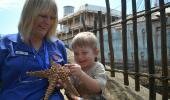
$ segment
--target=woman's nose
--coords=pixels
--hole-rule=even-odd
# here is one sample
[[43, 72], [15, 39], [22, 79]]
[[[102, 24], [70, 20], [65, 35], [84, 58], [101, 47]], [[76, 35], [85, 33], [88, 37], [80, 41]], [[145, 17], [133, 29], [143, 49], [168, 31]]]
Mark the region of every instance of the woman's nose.
[[45, 19], [44, 17], [44, 22], [48, 24], [52, 23], [51, 22], [51, 18], [50, 17], [46, 17]]

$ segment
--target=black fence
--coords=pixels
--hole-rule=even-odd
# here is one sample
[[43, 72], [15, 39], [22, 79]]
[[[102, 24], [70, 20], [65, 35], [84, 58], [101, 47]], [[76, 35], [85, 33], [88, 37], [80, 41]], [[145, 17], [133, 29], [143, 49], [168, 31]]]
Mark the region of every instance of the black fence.
[[[124, 85], [129, 85], [128, 75], [132, 75], [134, 77], [135, 81], [135, 89], [136, 91], [140, 91], [140, 77], [147, 77], [149, 82], [148, 83], [148, 87], [150, 91], [149, 94], [149, 100], [156, 100], [156, 85], [155, 80], [157, 79], [161, 81], [162, 85], [161, 84], [162, 89], [160, 90], [162, 95], [162, 100], [168, 100], [168, 95], [170, 95], [170, 91], [169, 88], [170, 86], [168, 82], [170, 78], [168, 75], [168, 66], [167, 45], [167, 41], [166, 26], [167, 28], [166, 21], [166, 14], [165, 9], [169, 7], [170, 7], [170, 4], [168, 3], [165, 4], [164, 0], [159, 0], [159, 6], [153, 9], [151, 7], [150, 0], [145, 0], [145, 8], [144, 13], [138, 13], [136, 9], [137, 9], [136, 4], [136, 0], [131, 0], [132, 2], [132, 13], [131, 17], [127, 17], [127, 9], [126, 4], [127, 4], [126, 0], [121, 0], [121, 19], [122, 20], [111, 23], [111, 17], [109, 0], [105, 0], [106, 4], [107, 12], [107, 25], [103, 26], [102, 23], [102, 13], [103, 12], [99, 11], [95, 18], [96, 19], [94, 22], [94, 27], [92, 31], [97, 35], [99, 36], [101, 52], [100, 58], [101, 56], [101, 61], [104, 65], [108, 64], [105, 61], [104, 47], [103, 30], [106, 29], [108, 34], [108, 38], [109, 54], [110, 59], [109, 63], [110, 67], [108, 70], [106, 67], [106, 70], [111, 72], [111, 76], [115, 77], [115, 72], [119, 72], [124, 74]], [[138, 54], [139, 50], [138, 46], [138, 42], [142, 41], [138, 41], [137, 24], [138, 18], [140, 18], [141, 17], [145, 17], [146, 36], [147, 48], [147, 63], [148, 71], [147, 73], [143, 73], [139, 71], [139, 56]], [[155, 68], [156, 64], [154, 58], [154, 52], [152, 36], [153, 36], [152, 31], [152, 23], [151, 14], [155, 12], [159, 12], [160, 14], [160, 22], [161, 52], [161, 61], [160, 59], [161, 74], [159, 75], [155, 72]], [[122, 65], [123, 69], [122, 70], [118, 69], [115, 68], [115, 61], [113, 45], [112, 36], [112, 27], [117, 26], [115, 25], [119, 25], [121, 26], [122, 44], [122, 52], [123, 58]], [[133, 42], [134, 48], [133, 52], [134, 60], [132, 65], [130, 66], [134, 67], [134, 71], [129, 71], [128, 53], [127, 44], [127, 21], [131, 21], [133, 25]], [[85, 30], [88, 31], [90, 30]]]

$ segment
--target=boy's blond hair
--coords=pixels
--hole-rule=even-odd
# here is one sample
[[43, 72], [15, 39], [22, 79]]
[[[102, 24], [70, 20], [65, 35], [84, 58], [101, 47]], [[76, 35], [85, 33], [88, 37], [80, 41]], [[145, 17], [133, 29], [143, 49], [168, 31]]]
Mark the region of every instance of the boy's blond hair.
[[95, 35], [91, 32], [81, 32], [77, 34], [73, 39], [71, 44], [71, 48], [73, 49], [77, 47], [86, 47], [97, 48], [97, 39]]

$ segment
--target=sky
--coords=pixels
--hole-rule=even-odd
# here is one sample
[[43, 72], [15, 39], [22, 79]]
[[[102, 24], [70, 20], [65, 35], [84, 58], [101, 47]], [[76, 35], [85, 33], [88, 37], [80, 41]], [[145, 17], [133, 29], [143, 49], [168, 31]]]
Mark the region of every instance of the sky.
[[[20, 17], [21, 11], [24, 4], [25, 0], [0, 0], [0, 34], [10, 34], [17, 33], [18, 31], [18, 24]], [[75, 7], [75, 11], [82, 5], [87, 4], [85, 3], [89, 4], [101, 6], [106, 7], [105, 0], [56, 0], [58, 7], [59, 18], [60, 20], [63, 16], [63, 7], [66, 6], [73, 6]], [[120, 12], [121, 6], [120, 8], [121, 4], [120, 5], [121, 0], [109, 0], [110, 2], [110, 7], [113, 9], [119, 10]], [[127, 9], [131, 9], [132, 8], [128, 8], [131, 3], [127, 2]], [[137, 1], [140, 5], [140, 1], [142, 0], [137, 0]], [[139, 7], [141, 8], [141, 6], [136, 6]], [[130, 1], [132, 0], [128, 0], [126, 1]]]
[[[0, 34], [10, 34], [17, 33], [18, 31], [18, 24], [20, 17], [21, 11], [24, 4], [25, 0], [0, 0]], [[90, 4], [102, 6], [103, 6], [107, 5], [105, 4], [105, 0], [56, 0], [58, 7], [59, 19], [62, 18], [63, 14], [63, 6], [73, 6], [75, 7], [75, 11], [82, 5], [87, 3]], [[121, 0], [112, 0], [115, 1], [111, 3], [114, 3], [119, 4], [116, 2]], [[117, 6], [116, 4], [115, 7]]]

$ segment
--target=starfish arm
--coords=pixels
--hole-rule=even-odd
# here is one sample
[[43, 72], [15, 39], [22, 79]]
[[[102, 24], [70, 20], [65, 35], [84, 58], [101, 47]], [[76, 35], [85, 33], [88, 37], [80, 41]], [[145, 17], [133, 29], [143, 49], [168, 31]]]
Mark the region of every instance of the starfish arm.
[[67, 80], [64, 81], [64, 82], [66, 86], [64, 87], [67, 92], [67, 93], [72, 94], [74, 94], [76, 96], [80, 96], [80, 95], [77, 90], [74, 86], [68, 76]]
[[49, 74], [48, 70], [43, 70], [41, 71], [32, 71], [34, 72], [30, 71], [32, 72], [28, 72], [25, 74], [32, 76], [34, 76], [42, 78], [48, 78]]
[[48, 100], [50, 95], [51, 95], [54, 90], [56, 86], [56, 81], [58, 80], [52, 77], [47, 78], [49, 79], [49, 85], [46, 91], [45, 95], [44, 100]]

